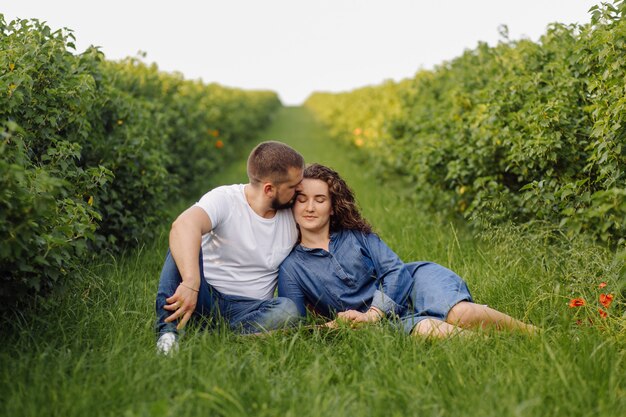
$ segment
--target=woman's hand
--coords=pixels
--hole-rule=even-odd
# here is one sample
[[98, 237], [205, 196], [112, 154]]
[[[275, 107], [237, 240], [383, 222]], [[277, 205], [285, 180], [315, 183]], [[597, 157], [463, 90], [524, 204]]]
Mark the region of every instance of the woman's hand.
[[171, 322], [180, 318], [177, 328], [179, 330], [183, 328], [191, 317], [196, 307], [198, 295], [198, 290], [195, 290], [194, 287], [181, 283], [176, 290], [176, 292], [170, 297], [166, 299], [167, 304], [163, 308], [174, 313], [164, 320], [167, 323]]
[[379, 321], [384, 317], [384, 313], [376, 307], [370, 307], [368, 311], [364, 313], [360, 312], [356, 310], [348, 310], [337, 314], [337, 318], [340, 320], [343, 320], [355, 323], [375, 323]]
[[331, 329], [335, 329], [339, 326], [338, 325], [336, 320], [332, 320], [327, 322], [320, 326], [322, 327], [326, 327]]

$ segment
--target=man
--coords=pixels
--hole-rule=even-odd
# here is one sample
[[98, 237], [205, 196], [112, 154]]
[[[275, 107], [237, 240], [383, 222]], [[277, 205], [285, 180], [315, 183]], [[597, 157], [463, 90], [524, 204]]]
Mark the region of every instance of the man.
[[162, 271], [156, 301], [158, 342], [157, 351], [167, 355], [178, 349], [178, 333], [193, 315], [206, 318], [223, 318], [233, 329], [248, 333], [274, 329], [295, 323], [299, 315], [295, 304], [287, 298], [273, 298], [277, 280], [278, 267], [294, 246], [298, 234], [290, 207], [303, 174], [304, 161], [301, 155], [289, 146], [279, 142], [271, 141], [261, 143], [253, 149], [248, 159], [247, 170], [250, 183], [218, 187], [205, 194], [196, 204], [182, 213], [172, 224], [169, 240], [170, 249]]

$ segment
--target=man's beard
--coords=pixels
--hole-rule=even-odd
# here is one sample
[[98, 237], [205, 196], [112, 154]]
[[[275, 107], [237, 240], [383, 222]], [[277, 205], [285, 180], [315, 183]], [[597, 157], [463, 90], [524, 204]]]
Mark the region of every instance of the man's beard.
[[277, 196], [272, 200], [271, 204], [271, 208], [275, 210], [277, 210], [288, 209], [292, 207], [295, 200], [294, 198], [285, 203], [280, 203]]

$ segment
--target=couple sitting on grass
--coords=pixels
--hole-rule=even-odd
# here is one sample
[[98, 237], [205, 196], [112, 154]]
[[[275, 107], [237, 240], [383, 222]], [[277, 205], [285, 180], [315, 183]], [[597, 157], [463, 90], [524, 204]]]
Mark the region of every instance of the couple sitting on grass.
[[[464, 281], [452, 271], [431, 262], [404, 263], [372, 230], [357, 208], [353, 193], [341, 177], [330, 168], [317, 164], [305, 167], [301, 154], [283, 143], [271, 141], [259, 144], [250, 154], [247, 167], [249, 183], [215, 188], [177, 218], [170, 232], [170, 249], [161, 274], [156, 303], [158, 340], [157, 351], [168, 355], [178, 348], [178, 333], [193, 316], [209, 326], [222, 319], [235, 331], [243, 333], [259, 333], [297, 325], [305, 315], [308, 307], [331, 320], [326, 325], [333, 326], [337, 321], [373, 323], [386, 318], [409, 334], [440, 338], [465, 333], [467, 328], [488, 327], [522, 330], [533, 334], [537, 329], [484, 305], [475, 304]], [[278, 284], [278, 297], [273, 296]]]

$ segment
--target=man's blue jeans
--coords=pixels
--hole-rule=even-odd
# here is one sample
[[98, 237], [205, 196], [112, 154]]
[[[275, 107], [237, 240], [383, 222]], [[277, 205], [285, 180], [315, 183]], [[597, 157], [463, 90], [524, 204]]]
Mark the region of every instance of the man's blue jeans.
[[[300, 316], [294, 302], [287, 298], [281, 297], [265, 300], [259, 300], [245, 297], [222, 294], [208, 284], [204, 277], [202, 263], [202, 256], [200, 253], [200, 268], [201, 278], [197, 304], [192, 319], [205, 319], [211, 325], [216, 325], [220, 318], [227, 323], [231, 329], [243, 333], [253, 333], [292, 326], [299, 322]], [[157, 337], [166, 332], [172, 332], [177, 333], [176, 322], [165, 323], [165, 319], [173, 313], [163, 308], [166, 304], [166, 299], [173, 295], [182, 280], [180, 273], [169, 250], [161, 273], [158, 291], [156, 299], [156, 312], [157, 318], [156, 325]]]

